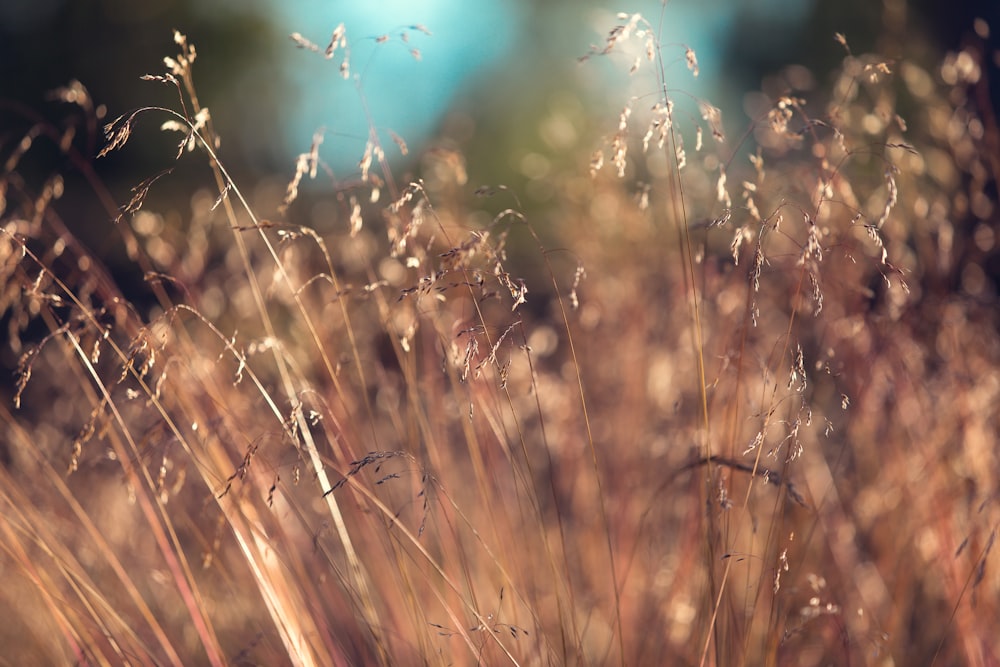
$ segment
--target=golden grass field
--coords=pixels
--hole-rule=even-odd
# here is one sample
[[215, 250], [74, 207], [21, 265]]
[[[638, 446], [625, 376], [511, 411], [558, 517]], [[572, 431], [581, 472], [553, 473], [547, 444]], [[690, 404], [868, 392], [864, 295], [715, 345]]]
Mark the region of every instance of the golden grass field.
[[[841, 66], [800, 89], [778, 76], [759, 92], [752, 126], [728, 128], [713, 104], [675, 92], [699, 67], [690, 47], [659, 44], [657, 23], [624, 14], [586, 60], [608, 59], [647, 86], [648, 96], [621, 100], [619, 115], [599, 119], [605, 138], [581, 147], [574, 168], [545, 177], [556, 201], [541, 221], [512, 186], [468, 182], [465, 156], [451, 148], [413, 157], [415, 175], [395, 174], [390, 165], [408, 149], [373, 132], [353, 182], [325, 188], [321, 136], [286, 172], [287, 189], [253, 188], [230, 176], [211, 115], [198, 99], [196, 51], [182, 34], [153, 84], [176, 91], [178, 103], [99, 119], [85, 87], [77, 83], [57, 91], [83, 121], [4, 138], [0, 182], [0, 305], [6, 353], [18, 365], [0, 408], [0, 664], [159, 665], [1000, 665], [1000, 577], [994, 545], [1000, 513], [997, 175], [1000, 157], [996, 120], [984, 99], [984, 52], [973, 44], [927, 69], [911, 60], [852, 51], [849, 36], [830, 35]], [[174, 174], [138, 174], [126, 200], [106, 190], [70, 135], [88, 124], [104, 129], [99, 160], [163, 129], [178, 142], [176, 171], [201, 168], [207, 176], [184, 200], [148, 202]], [[90, 249], [74, 231], [92, 223], [61, 207], [63, 175], [25, 176], [19, 166], [42, 145], [58, 148], [115, 224], [115, 249]], [[128, 257], [132, 278], [107, 266], [102, 251]], [[336, 64], [350, 35], [335, 33], [328, 50]]]

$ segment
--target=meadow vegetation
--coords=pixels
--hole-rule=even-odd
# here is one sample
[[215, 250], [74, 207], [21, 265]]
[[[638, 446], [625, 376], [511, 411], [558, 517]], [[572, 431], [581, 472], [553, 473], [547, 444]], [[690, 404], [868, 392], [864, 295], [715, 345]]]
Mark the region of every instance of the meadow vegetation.
[[[987, 24], [973, 26], [979, 37], [932, 66], [907, 56], [854, 52], [849, 35], [830, 34], [841, 67], [830, 74], [790, 65], [746, 97], [749, 126], [682, 91], [699, 66], [692, 48], [659, 42], [661, 17], [623, 15], [579, 66], [605, 58], [645, 90], [602, 122], [605, 139], [575, 146], [575, 168], [542, 176], [557, 202], [543, 222], [533, 218], [515, 187], [472, 181], [460, 150], [436, 149], [414, 159], [415, 176], [393, 174], [409, 148], [376, 125], [350, 182], [326, 177], [322, 132], [288, 171], [286, 189], [245, 187], [226, 171], [224, 137], [198, 98], [196, 49], [181, 33], [163, 71], [145, 78], [176, 93], [176, 103], [105, 118], [80, 82], [55, 92], [71, 109], [63, 126], [36, 123], [24, 137], [4, 137], [0, 183], [0, 302], [6, 357], [18, 366], [0, 409], [0, 566], [4, 615], [0, 636], [4, 664], [369, 664], [988, 665], [1000, 662], [1000, 582], [994, 545], [1000, 513], [997, 197], [998, 134], [985, 86]], [[55, 147], [103, 205], [139, 283], [112, 269], [72, 231], [96, 224], [60, 207], [65, 174], [21, 169], [34, 151]], [[129, 145], [161, 130], [176, 139], [176, 165], [160, 174], [140, 174], [125, 201], [102, 186], [79, 137], [104, 126], [97, 159], [127, 159]], [[295, 34], [294, 43], [350, 77], [349, 36], [341, 25], [326, 45]], [[184, 200], [156, 200], [157, 189], [184, 169], [205, 169], [205, 183]]]

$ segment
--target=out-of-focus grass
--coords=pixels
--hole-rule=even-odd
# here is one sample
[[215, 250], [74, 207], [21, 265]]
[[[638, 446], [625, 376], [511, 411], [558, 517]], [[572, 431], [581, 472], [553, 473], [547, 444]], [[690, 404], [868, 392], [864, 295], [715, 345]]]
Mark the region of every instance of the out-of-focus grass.
[[[384, 153], [407, 149], [371, 138], [354, 183], [300, 201], [301, 183], [322, 177], [321, 138], [301, 157], [285, 193], [245, 192], [217, 157], [217, 133], [194, 88], [194, 50], [181, 35], [160, 83], [180, 93], [177, 109], [145, 108], [107, 123], [105, 153], [135, 140], [136, 118], [155, 117], [185, 150], [205, 155], [213, 179], [182, 208], [156, 210], [144, 200], [169, 173], [143, 180], [116, 216], [124, 249], [144, 274], [149, 303], [137, 303], [63, 223], [61, 175], [31, 183], [17, 168], [38, 142], [53, 142], [87, 175], [72, 138], [42, 124], [4, 148], [0, 283], [8, 352], [20, 359], [12, 400], [4, 406], [0, 526], [7, 615], [0, 637], [8, 663], [209, 664], [993, 664], [1000, 654], [993, 626], [1000, 584], [991, 558], [997, 523], [997, 372], [995, 119], [981, 108], [982, 65], [974, 48], [950, 55], [937, 71], [853, 51], [838, 34], [843, 61], [827, 88], [772, 87], [757, 94], [751, 130], [733, 140], [714, 106], [673, 92], [673, 80], [698, 70], [693, 50], [657, 43], [658, 29], [636, 14], [623, 19], [588, 58], [621, 59], [624, 76], [649, 77], [649, 98], [627, 100], [589, 164], [550, 177], [558, 206], [544, 238], [509, 187], [468, 183], [461, 154], [438, 150], [425, 158], [426, 179], [397, 184]], [[84, 86], [62, 92], [91, 114]], [[347, 35], [335, 32], [327, 54], [341, 59]]]

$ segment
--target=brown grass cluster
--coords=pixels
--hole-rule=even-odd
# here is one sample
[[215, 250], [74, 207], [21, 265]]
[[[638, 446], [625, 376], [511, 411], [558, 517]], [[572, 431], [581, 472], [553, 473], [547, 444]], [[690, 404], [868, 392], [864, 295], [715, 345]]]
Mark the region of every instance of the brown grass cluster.
[[[0, 568], [6, 621], [0, 628], [4, 664], [387, 664], [988, 665], [1000, 662], [1000, 578], [993, 549], [998, 525], [1000, 354], [996, 284], [998, 135], [995, 119], [983, 103], [983, 54], [972, 45], [930, 70], [913, 61], [852, 52], [843, 34], [830, 41], [844, 59], [826, 86], [800, 67], [788, 67], [747, 98], [754, 122], [740, 138], [714, 105], [674, 91], [700, 68], [691, 47], [661, 45], [658, 29], [639, 14], [626, 16], [587, 57], [624, 62], [623, 76], [649, 77], [648, 96], [627, 100], [600, 148], [581, 146], [580, 172], [552, 177], [559, 204], [544, 233], [510, 187], [470, 185], [462, 155], [438, 149], [424, 159], [426, 176], [397, 185], [386, 152], [408, 150], [395, 134], [385, 147], [374, 126], [354, 181], [304, 202], [303, 185], [324, 175], [320, 133], [285, 187], [246, 191], [226, 171], [216, 130], [194, 87], [195, 48], [179, 33], [164, 73], [143, 77], [178, 91], [177, 108], [144, 107], [107, 122], [102, 157], [137, 140], [139, 118], [177, 136], [177, 156], [203, 154], [213, 179], [182, 204], [153, 208], [148, 200], [170, 171], [140, 181], [124, 205], [106, 192], [72, 134], [99, 116], [85, 88], [76, 82], [59, 93], [85, 122], [56, 128], [41, 123], [3, 149], [0, 182], [0, 300], [7, 355], [19, 364], [0, 414]], [[63, 175], [33, 181], [18, 167], [40, 141], [57, 146], [102, 201], [144, 283], [126, 286], [71, 230], [92, 221], [62, 219]], [[325, 50], [297, 33], [292, 40], [348, 72], [349, 37], [341, 24]]]

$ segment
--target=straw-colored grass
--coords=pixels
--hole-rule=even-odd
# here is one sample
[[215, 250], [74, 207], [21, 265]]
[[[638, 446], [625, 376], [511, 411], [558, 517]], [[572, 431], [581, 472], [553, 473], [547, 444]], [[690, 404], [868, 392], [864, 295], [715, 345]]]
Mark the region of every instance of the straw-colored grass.
[[[142, 180], [120, 209], [96, 178], [90, 180], [145, 283], [125, 286], [70, 230], [93, 223], [60, 209], [61, 176], [34, 183], [18, 175], [20, 161], [39, 142], [53, 142], [89, 178], [91, 162], [54, 128], [41, 124], [3, 152], [0, 293], [7, 353], [20, 360], [11, 397], [4, 402], [0, 491], [1, 651], [4, 664], [405, 664], [642, 665], [997, 664], [1000, 585], [993, 549], [998, 521], [1000, 361], [996, 292], [996, 123], [975, 101], [982, 79], [971, 47], [929, 72], [915, 62], [854, 53], [842, 34], [830, 40], [844, 60], [826, 88], [761, 90], [751, 127], [744, 134], [709, 103], [675, 91], [699, 69], [693, 49], [658, 42], [659, 28], [639, 15], [626, 16], [586, 58], [621, 62], [624, 76], [648, 77], [648, 96], [627, 100], [587, 165], [553, 179], [557, 203], [543, 230], [511, 187], [468, 183], [461, 155], [438, 151], [428, 163], [434, 178], [397, 184], [386, 154], [408, 151], [402, 140], [384, 145], [374, 126], [354, 183], [302, 198], [306, 182], [323, 180], [322, 134], [299, 160], [284, 197], [254, 197], [227, 172], [213, 120], [195, 93], [195, 48], [177, 33], [178, 53], [152, 81], [178, 91], [177, 108], [144, 108], [105, 121], [105, 156], [159, 125], [207, 162], [213, 178], [184, 205], [161, 211], [145, 201], [169, 173]], [[341, 25], [325, 50], [297, 33], [295, 42], [348, 73], [348, 35]], [[62, 92], [84, 115], [96, 113], [83, 85]]]

